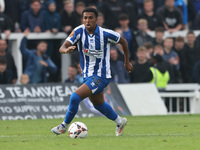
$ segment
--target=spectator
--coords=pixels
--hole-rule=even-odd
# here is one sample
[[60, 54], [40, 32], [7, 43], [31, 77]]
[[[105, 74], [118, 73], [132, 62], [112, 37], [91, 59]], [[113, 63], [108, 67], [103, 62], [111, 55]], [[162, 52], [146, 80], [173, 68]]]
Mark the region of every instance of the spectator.
[[96, 3], [100, 0], [75, 0], [74, 1], [75, 4], [79, 2], [80, 1], [82, 2], [87, 6], [91, 4], [98, 4]]
[[147, 42], [147, 43], [144, 44], [144, 46], [147, 50], [147, 59], [150, 60], [151, 56], [153, 53], [153, 47], [152, 43]]
[[139, 47], [137, 50], [136, 57], [137, 55], [137, 60], [133, 66], [134, 70], [131, 72], [130, 77], [130, 82], [132, 83], [136, 83], [149, 82], [151, 79], [151, 75], [149, 78], [149, 71], [150, 71], [149, 69], [150, 65], [149, 60], [148, 62], [146, 55], [147, 57], [147, 52], [146, 48], [142, 46], [143, 47]]
[[151, 61], [152, 67], [150, 67], [151, 75], [148, 76], [152, 76], [151, 83], [155, 83], [156, 87], [161, 91], [165, 89], [170, 79], [169, 71], [169, 67], [167, 63], [163, 61], [163, 58], [159, 55], [153, 55], [151, 59]]
[[118, 55], [117, 51], [113, 46], [110, 51], [110, 55], [111, 61], [110, 63], [111, 67], [111, 74], [112, 78], [111, 80], [117, 83], [129, 83], [129, 76], [124, 66], [124, 63], [123, 62], [118, 60]]
[[5, 33], [5, 36], [7, 40], [8, 38], [9, 37], [11, 32], [14, 28], [13, 22], [12, 21], [10, 17], [3, 13], [1, 6], [2, 7], [0, 4], [0, 34], [1, 32]]
[[20, 7], [21, 13], [22, 13], [30, 9], [31, 1], [32, 0], [20, 0]]
[[23, 85], [24, 85], [28, 84], [30, 80], [28, 74], [22, 74], [20, 79], [20, 83]]
[[55, 74], [57, 70], [57, 68], [56, 66], [46, 54], [45, 55], [47, 48], [47, 43], [44, 41], [40, 41], [37, 46], [37, 49], [35, 50], [31, 50], [27, 49], [27, 36], [28, 36], [30, 32], [27, 28], [24, 32], [25, 37], [22, 39], [20, 47], [21, 52], [23, 56], [26, 60], [26, 65], [24, 73], [28, 74], [28, 75], [30, 79], [30, 83], [46, 83], [47, 81], [47, 72], [49, 72], [51, 74]]
[[64, 2], [64, 8], [61, 12], [60, 14], [61, 18], [61, 26], [63, 31], [69, 34], [76, 26], [78, 24], [77, 21], [76, 15], [74, 11], [74, 6], [73, 2], [69, 1], [65, 1], [67, 2]]
[[7, 66], [6, 57], [2, 56], [0, 56], [0, 84], [8, 84], [9, 83], [8, 78], [9, 75], [7, 71]]
[[[122, 44], [111, 44], [111, 47], [115, 47], [117, 49], [118, 55], [118, 60], [124, 61], [124, 54], [123, 49], [121, 45]], [[123, 32], [121, 28], [116, 28], [115, 31], [119, 33], [122, 38], [123, 36]]]
[[172, 74], [171, 75], [171, 81], [169, 82], [177, 83], [178, 81], [178, 71], [180, 66], [179, 63], [179, 57], [177, 53], [173, 50], [172, 51], [173, 45], [173, 39], [169, 37], [165, 39], [164, 42], [164, 51], [163, 60], [167, 62], [171, 65]]
[[97, 10], [98, 10], [97, 5], [96, 7], [95, 3], [90, 3], [89, 2], [88, 7], [93, 8]]
[[20, 7], [20, 1], [18, 0], [5, 0], [5, 14], [6, 14], [10, 17], [13, 22], [15, 30], [15, 32], [20, 32], [20, 28], [19, 26], [21, 14]]
[[[51, 32], [55, 34], [59, 32], [60, 28], [60, 16], [56, 11], [56, 4], [54, 0], [49, 0], [48, 5], [48, 11], [44, 11], [45, 20], [44, 21], [45, 25], [44, 23], [44, 28], [46, 32]], [[56, 40], [49, 40], [48, 43], [48, 48], [46, 54], [51, 57], [54, 49], [55, 41]]]
[[130, 60], [134, 60], [135, 58], [136, 51], [138, 47], [137, 44], [137, 43], [133, 30], [130, 28], [129, 27], [130, 19], [129, 21], [128, 15], [124, 14], [120, 14], [119, 19], [120, 28], [122, 29], [122, 34], [124, 38], [125, 38], [128, 43], [128, 45]]
[[104, 1], [103, 3], [102, 10], [103, 15], [104, 13], [105, 21], [105, 26], [109, 28], [110, 29], [114, 29], [119, 26], [118, 21], [118, 17], [122, 12], [122, 7], [123, 9], [122, 2], [121, 0], [106, 0], [108, 1]]
[[100, 10], [101, 12], [102, 8], [103, 0], [97, 0], [96, 7], [97, 5], [98, 10]]
[[137, 0], [122, 0], [123, 6], [122, 11], [128, 15], [130, 22], [129, 26], [130, 26], [131, 29], [137, 30], [137, 22], [135, 20], [137, 19], [138, 13], [138, 7]]
[[194, 82], [198, 83], [199, 85], [200, 83], [200, 59], [199, 61], [195, 63], [193, 70], [193, 76]]
[[159, 55], [163, 58], [165, 51], [164, 53], [164, 49], [162, 45], [155, 45], [153, 51], [153, 55]]
[[140, 14], [144, 12], [143, 8], [145, 8], [143, 6], [144, 0], [137, 0], [138, 10], [139, 15]]
[[26, 30], [27, 28], [32, 32], [34, 32], [39, 33], [44, 31], [44, 16], [42, 12], [41, 11], [41, 4], [40, 0], [33, 0], [31, 4], [31, 8], [23, 13], [21, 18], [21, 22], [20, 24], [22, 31]]
[[103, 13], [99, 12], [98, 15], [98, 17], [97, 22], [98, 26], [105, 28], [106, 28], [104, 24], [104, 22], [105, 22]]
[[[22, 12], [22, 13], [27, 10], [30, 9], [31, 2], [35, 0], [20, 0], [20, 3], [22, 4], [20, 4]], [[43, 11], [44, 10], [48, 10], [48, 2], [51, 0], [37, 0], [40, 2], [41, 6], [41, 10]], [[56, 0], [57, 2], [59, 1], [57, 0]]]
[[184, 37], [179, 36], [175, 38], [175, 43], [173, 49], [179, 56], [181, 62], [181, 57], [183, 60], [184, 58], [182, 58], [182, 52], [183, 54], [184, 49], [183, 51], [185, 43], [184, 38]]
[[[200, 1], [198, 0], [192, 0], [194, 4], [195, 15], [196, 14], [199, 12], [200, 8]], [[189, 1], [190, 1], [191, 0], [189, 0]]]
[[182, 21], [183, 23], [181, 13], [179, 10], [180, 9], [175, 8], [174, 4], [174, 0], [165, 0], [165, 6], [161, 7], [158, 11], [157, 13], [158, 13], [163, 20], [164, 26], [167, 31], [171, 33], [172, 33], [176, 31], [178, 31], [182, 29]]
[[56, 9], [59, 14], [62, 9], [63, 11], [63, 8], [65, 0], [55, 0], [56, 2]]
[[194, 26], [195, 15], [196, 17], [195, 12], [194, 4], [193, 0], [188, 0], [187, 3], [188, 1], [187, 5], [188, 11], [188, 15], [189, 27], [190, 29], [194, 29], [193, 24]]
[[161, 45], [156, 45], [154, 46], [153, 55], [160, 55], [163, 59], [164, 51], [163, 46]]
[[182, 73], [184, 70], [183, 65], [185, 60], [184, 56], [185, 58], [184, 53], [185, 50], [184, 49], [185, 42], [183, 37], [179, 36], [175, 38], [175, 43], [173, 49], [178, 55], [179, 57], [180, 67], [178, 77], [179, 75], [178, 80], [179, 78], [179, 83], [182, 83], [183, 81]]
[[137, 42], [139, 47], [144, 45], [146, 42], [150, 42], [151, 43], [153, 42], [153, 38], [149, 35], [147, 33], [148, 26], [147, 21], [146, 19], [139, 19], [138, 22], [138, 31], [136, 35], [136, 40]]
[[[164, 56], [165, 58], [164, 53], [164, 49], [162, 45], [155, 45], [154, 48], [153, 55], [160, 55], [162, 58], [164, 60]], [[169, 62], [164, 61], [164, 62], [165, 64], [165, 69], [167, 66], [168, 70], [167, 68], [168, 72], [169, 70], [170, 78], [173, 78], [169, 80], [171, 81], [169, 82], [173, 81], [174, 77], [174, 75], [171, 65], [170, 66]]]
[[183, 56], [184, 60], [183, 58], [183, 64], [182, 62], [183, 68], [183, 73], [182, 71], [183, 75], [183, 82], [186, 83], [193, 83], [194, 81], [192, 75], [192, 71], [195, 64], [199, 59], [200, 61], [200, 55], [199, 48], [195, 45], [195, 41], [196, 39], [195, 35], [193, 31], [190, 31], [188, 32], [186, 37], [187, 41], [184, 48], [185, 50]]
[[44, 17], [45, 15], [44, 22], [44, 30], [47, 32], [51, 32], [55, 33], [59, 32], [60, 28], [60, 16], [56, 11], [56, 4], [54, 0], [49, 0], [48, 5], [48, 10], [46, 11], [44, 11]]
[[85, 3], [84, 3], [80, 1], [81, 2], [77, 2], [76, 4], [75, 11], [76, 18], [75, 16], [76, 20], [76, 26], [82, 24], [82, 13], [85, 8]]
[[188, 11], [187, 6], [184, 1], [185, 0], [175, 0], [175, 4], [174, 2], [175, 7], [179, 9], [182, 15], [183, 19], [183, 29], [186, 29], [186, 27], [188, 23]]
[[155, 37], [153, 41], [153, 45], [163, 45], [164, 29], [165, 28], [159, 27], [155, 29]]
[[165, 1], [166, 0], [154, 0], [154, 12], [157, 12], [158, 9], [164, 5]]
[[161, 20], [160, 16], [155, 13], [154, 12], [153, 7], [154, 9], [154, 4], [153, 0], [144, 0], [144, 12], [138, 16], [138, 19], [141, 19], [142, 18], [147, 20], [148, 24], [148, 29], [146, 30], [150, 31], [155, 30], [156, 27], [163, 27], [162, 18]]
[[65, 80], [65, 83], [80, 83], [80, 81], [78, 77], [77, 78], [78, 72], [78, 70], [76, 65], [70, 65], [68, 68], [68, 79]]
[[198, 30], [200, 29], [200, 12], [198, 12], [195, 18], [195, 24], [194, 22], [195, 27], [194, 28]]
[[18, 75], [17, 77], [17, 71], [13, 57], [11, 53], [7, 49], [8, 46], [5, 40], [1, 39], [0, 40], [0, 55], [1, 57], [5, 57], [6, 59], [7, 73], [9, 74], [8, 78], [8, 82], [14, 84], [16, 83]]

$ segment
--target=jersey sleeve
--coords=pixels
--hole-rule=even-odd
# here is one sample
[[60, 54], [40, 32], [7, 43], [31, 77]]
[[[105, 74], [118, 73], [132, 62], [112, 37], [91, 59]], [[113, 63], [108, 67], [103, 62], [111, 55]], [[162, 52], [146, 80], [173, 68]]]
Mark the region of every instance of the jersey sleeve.
[[75, 43], [80, 39], [80, 37], [82, 28], [75, 28], [70, 34], [67, 38], [66, 41], [69, 41], [73, 46], [74, 44]]
[[120, 38], [121, 37], [119, 33], [112, 30], [107, 30], [109, 29], [106, 30], [108, 41], [112, 43], [116, 43], [115, 44], [119, 42]]

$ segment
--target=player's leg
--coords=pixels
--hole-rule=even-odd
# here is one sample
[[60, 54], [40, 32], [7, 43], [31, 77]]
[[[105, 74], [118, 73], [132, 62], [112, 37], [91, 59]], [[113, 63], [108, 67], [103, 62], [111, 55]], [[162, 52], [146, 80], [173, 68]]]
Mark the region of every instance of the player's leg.
[[117, 114], [112, 108], [109, 104], [104, 101], [103, 92], [93, 95], [89, 96], [90, 101], [93, 103], [94, 107], [109, 119], [114, 121], [115, 122], [117, 126], [116, 129], [116, 136], [118, 136], [122, 135], [123, 131], [124, 128], [127, 123], [127, 119], [125, 118], [123, 118], [118, 115]]
[[65, 124], [69, 124], [71, 122], [75, 115], [78, 111], [79, 103], [84, 99], [93, 93], [91, 91], [89, 88], [86, 84], [81, 85], [72, 95], [71, 94], [70, 101], [68, 111], [67, 110], [66, 116], [64, 122]]
[[[93, 95], [89, 96], [90, 101], [92, 102], [96, 110], [97, 109], [99, 111], [108, 118], [114, 121], [118, 118], [118, 115], [117, 114], [112, 108], [109, 104], [104, 101], [103, 92]], [[119, 118], [119, 124], [121, 124], [121, 120]]]
[[76, 114], [78, 111], [79, 103], [84, 99], [90, 95], [92, 94], [92, 92], [89, 87], [85, 84], [82, 85], [71, 95], [69, 105], [68, 112], [67, 110], [66, 116], [64, 122], [60, 124], [60, 125], [53, 128], [52, 129], [51, 131], [56, 134], [58, 135], [66, 132], [68, 126], [73, 119]]

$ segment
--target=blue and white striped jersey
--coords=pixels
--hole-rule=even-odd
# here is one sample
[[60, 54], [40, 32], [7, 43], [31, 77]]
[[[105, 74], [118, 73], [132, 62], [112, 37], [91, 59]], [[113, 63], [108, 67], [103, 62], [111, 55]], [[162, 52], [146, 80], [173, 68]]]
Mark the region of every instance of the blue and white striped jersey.
[[120, 39], [120, 34], [111, 30], [100, 27], [97, 24], [95, 31], [93, 35], [90, 35], [87, 31], [84, 25], [79, 25], [81, 26], [76, 27], [68, 37], [66, 40], [70, 42], [73, 46], [77, 41], [77, 46], [79, 51], [80, 63], [81, 69], [82, 67], [83, 76], [84, 78], [92, 76], [98, 76], [104, 78], [111, 78], [110, 63], [110, 43], [118, 43]]

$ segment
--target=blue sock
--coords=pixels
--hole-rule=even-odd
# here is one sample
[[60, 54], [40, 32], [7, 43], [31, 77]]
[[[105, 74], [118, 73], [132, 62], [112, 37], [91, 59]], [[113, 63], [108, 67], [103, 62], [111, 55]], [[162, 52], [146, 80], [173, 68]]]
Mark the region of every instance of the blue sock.
[[72, 120], [78, 111], [79, 104], [81, 101], [81, 99], [79, 95], [74, 92], [71, 96], [70, 99], [68, 111], [67, 110], [66, 116], [64, 122], [67, 124], [69, 124]]
[[96, 110], [97, 109], [99, 111], [108, 118], [114, 121], [115, 120], [116, 120], [118, 115], [117, 114], [108, 103], [104, 102], [103, 104], [94, 106]]

